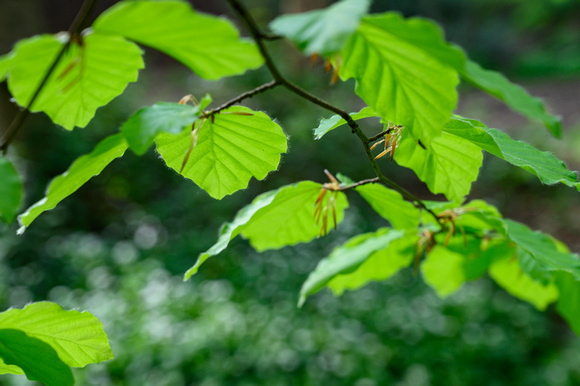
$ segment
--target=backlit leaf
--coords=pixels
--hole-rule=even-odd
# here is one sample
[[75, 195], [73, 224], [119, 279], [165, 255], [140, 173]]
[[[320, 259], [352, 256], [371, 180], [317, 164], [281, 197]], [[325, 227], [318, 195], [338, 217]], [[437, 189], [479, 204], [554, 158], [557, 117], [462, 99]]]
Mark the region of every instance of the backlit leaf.
[[177, 134], [181, 133], [186, 126], [190, 126], [197, 121], [203, 109], [212, 101], [207, 95], [198, 105], [193, 106], [184, 104], [161, 102], [151, 106], [142, 108], [135, 113], [122, 125], [121, 130], [131, 149], [138, 155], [143, 155], [152, 144], [156, 136], [161, 133]]
[[467, 60], [463, 69], [460, 69], [461, 76], [470, 83], [501, 100], [514, 110], [529, 118], [543, 123], [555, 137], [561, 137], [561, 119], [553, 115], [547, 113], [543, 102], [539, 99], [531, 96], [520, 86], [510, 82], [507, 78], [500, 73], [490, 70], [484, 69], [473, 61]]
[[399, 193], [393, 190], [378, 184], [368, 184], [359, 186], [355, 189], [373, 208], [379, 215], [391, 223], [394, 228], [399, 229], [416, 228], [419, 226], [420, 212], [412, 203], [405, 201]]
[[[363, 234], [354, 237], [341, 246], [335, 248], [329, 256], [321, 260], [316, 268], [309, 276], [301, 288], [300, 295], [299, 305], [303, 304], [308, 296], [317, 292], [325, 286], [334, 278], [342, 274], [349, 274], [353, 272], [375, 253], [385, 249], [394, 241], [403, 237], [405, 233], [401, 230], [394, 230], [387, 228], [383, 228], [376, 232]], [[393, 261], [388, 258], [388, 253], [377, 258], [387, 265], [387, 277], [395, 273], [398, 266], [399, 270], [404, 264], [401, 264], [403, 259], [395, 253]], [[335, 282], [335, 290], [339, 293], [343, 292], [343, 288], [348, 288], [348, 284], [345, 283]], [[361, 282], [360, 278], [356, 278], [356, 282]], [[388, 266], [394, 264], [395, 268]]]
[[[108, 103], [123, 92], [129, 83], [137, 80], [139, 70], [144, 67], [139, 47], [119, 36], [112, 36], [94, 33], [82, 36], [82, 44], [72, 43], [69, 47], [31, 108], [33, 112], [43, 111], [56, 123], [71, 131], [75, 126], [86, 127], [98, 108]], [[20, 106], [27, 106], [33, 95], [64, 44], [63, 39], [52, 35], [42, 35], [20, 41], [15, 48], [15, 55], [8, 73], [8, 88]]]
[[67, 365], [73, 367], [83, 367], [89, 364], [113, 359], [113, 355], [105, 332], [102, 323], [94, 316], [86, 311], [80, 312], [75, 310], [67, 311], [57, 304], [49, 302], [38, 302], [27, 305], [24, 309], [10, 309], [0, 314], [0, 329], [18, 329], [30, 337], [38, 339], [50, 345], [57, 353], [60, 359]]
[[0, 157], [0, 220], [6, 223], [12, 222], [16, 216], [22, 200], [22, 185], [18, 173], [12, 164], [5, 157]]
[[[451, 116], [452, 110], [456, 107], [457, 95], [455, 88], [460, 81], [456, 70], [438, 59], [439, 55], [446, 52], [453, 56], [456, 49], [445, 42], [440, 30], [435, 24], [423, 19], [404, 19], [394, 12], [384, 14], [364, 17], [359, 28], [349, 40], [342, 52], [342, 63], [338, 62], [340, 79], [346, 80], [353, 77], [356, 81], [356, 93], [386, 121], [400, 125], [404, 125], [414, 138], [428, 145], [441, 133], [441, 127]], [[426, 44], [417, 41], [417, 35], [430, 43]]]
[[436, 291], [439, 297], [443, 298], [448, 296], [457, 291], [463, 284], [466, 280], [464, 269], [464, 265], [465, 257], [461, 254], [452, 251], [441, 246], [435, 246], [428, 254], [426, 259], [422, 263], [420, 268], [424, 281]]
[[415, 245], [418, 239], [416, 232], [412, 231], [407, 231], [402, 237], [391, 241], [387, 247], [372, 253], [357, 267], [349, 271], [341, 271], [341, 273], [335, 276], [326, 284], [336, 295], [340, 295], [346, 290], [354, 290], [362, 287], [372, 281], [381, 281], [386, 280], [393, 276], [402, 269], [410, 265], [414, 257]]
[[544, 310], [551, 303], [557, 300], [559, 295], [558, 288], [552, 283], [545, 285], [534, 280], [527, 275], [521, 268], [516, 258], [500, 259], [490, 265], [489, 272], [490, 276], [501, 286], [508, 292], [513, 295], [532, 304], [539, 310]]
[[24, 373], [28, 379], [38, 381], [47, 386], [65, 386], [74, 384], [74, 378], [71, 369], [59, 358], [55, 349], [48, 344], [37, 338], [29, 336], [22, 331], [16, 329], [0, 328], [0, 357], [4, 363], [0, 365], [0, 374], [20, 374]]
[[[281, 154], [287, 150], [287, 139], [281, 127], [262, 112], [256, 112], [242, 106], [234, 106], [215, 115], [214, 123], [211, 119], [206, 120], [203, 126], [199, 127], [197, 144], [192, 150], [192, 141], [191, 130], [186, 130], [180, 134], [174, 135], [163, 133], [156, 137], [156, 148], [168, 166], [179, 172], [184, 167], [180, 174], [192, 180], [214, 198], [220, 199], [241, 189], [246, 188], [252, 176], [259, 180], [264, 179], [269, 172], [276, 170], [280, 161]], [[183, 164], [188, 155], [187, 162]]]
[[[314, 136], [315, 140], [319, 140], [326, 134], [334, 129], [346, 124], [347, 122], [338, 115], [335, 115], [327, 119], [323, 118], [320, 122], [319, 126], [314, 131]], [[358, 120], [370, 117], [378, 117], [377, 113], [369, 107], [366, 107], [356, 113], [350, 113], [350, 115], [354, 120]]]
[[122, 1], [108, 9], [98, 17], [93, 26], [96, 32], [119, 35], [161, 51], [181, 62], [203, 78], [214, 80], [227, 76], [242, 74], [247, 70], [261, 67], [263, 60], [253, 41], [240, 39], [238, 30], [227, 19], [195, 12], [189, 3], [182, 1]]
[[489, 128], [477, 121], [455, 116], [444, 126], [444, 131], [465, 139], [477, 145], [484, 150], [506, 161], [515, 166], [518, 166], [535, 175], [544, 183], [550, 185], [558, 183], [562, 183], [568, 186], [573, 187], [580, 191], [580, 185], [576, 173], [567, 169], [564, 163], [549, 152], [543, 152], [524, 142], [511, 139], [507, 134], [495, 129]]
[[367, 13], [370, 6], [371, 0], [342, 0], [324, 9], [301, 13], [281, 16], [271, 22], [270, 27], [274, 33], [287, 37], [291, 40], [307, 55], [318, 54], [326, 56], [339, 52], [349, 38], [359, 26], [362, 16]]
[[117, 134], [106, 138], [98, 144], [92, 152], [77, 159], [71, 166], [68, 171], [52, 180], [47, 190], [46, 197], [34, 204], [24, 213], [18, 217], [21, 226], [18, 232], [23, 233], [28, 226], [42, 213], [46, 211], [54, 208], [57, 204], [77, 190], [94, 176], [98, 175], [105, 167], [115, 159], [122, 156], [126, 150], [128, 146], [125, 140], [121, 134]]
[[460, 203], [469, 192], [472, 184], [477, 178], [483, 160], [483, 156], [480, 148], [472, 143], [458, 136], [445, 132], [433, 140], [430, 146], [425, 149], [418, 145], [416, 141], [404, 132], [403, 137], [394, 157], [398, 164], [413, 170], [421, 180], [426, 183], [432, 193], [443, 193], [449, 200]]

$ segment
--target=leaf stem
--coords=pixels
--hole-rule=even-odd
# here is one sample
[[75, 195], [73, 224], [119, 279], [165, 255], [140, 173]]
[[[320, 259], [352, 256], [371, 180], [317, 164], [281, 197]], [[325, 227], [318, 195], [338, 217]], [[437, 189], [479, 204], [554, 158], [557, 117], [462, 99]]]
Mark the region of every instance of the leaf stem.
[[399, 192], [408, 199], [413, 201], [415, 205], [422, 208], [428, 212], [440, 223], [439, 217], [425, 205], [422, 201], [402, 187], [385, 176], [380, 169], [370, 149], [369, 145], [372, 138], [375, 142], [377, 135], [369, 139], [360, 128], [355, 120], [345, 111], [325, 101], [301, 88], [283, 76], [278, 69], [264, 43], [264, 35], [259, 29], [256, 22], [240, 0], [227, 0], [236, 13], [241, 17], [247, 27], [250, 34], [255, 41], [269, 71], [276, 82], [295, 94], [315, 104], [340, 116], [351, 127], [351, 131], [358, 136], [364, 148], [366, 154], [379, 181]]
[[84, 0], [68, 31], [69, 39], [63, 46], [49, 68], [44, 77], [36, 89], [26, 107], [21, 108], [1, 137], [0, 144], [0, 150], [5, 155], [11, 142], [12, 142], [28, 116], [31, 108], [45, 86], [53, 72], [73, 41], [75, 36], [86, 22], [93, 9], [96, 4], [97, 0]]

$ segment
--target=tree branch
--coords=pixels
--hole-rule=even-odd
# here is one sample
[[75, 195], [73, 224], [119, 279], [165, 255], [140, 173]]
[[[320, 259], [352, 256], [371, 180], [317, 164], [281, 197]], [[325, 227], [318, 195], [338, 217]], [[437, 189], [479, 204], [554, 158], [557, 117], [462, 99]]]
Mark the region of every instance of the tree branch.
[[352, 184], [340, 187], [340, 191], [350, 190], [363, 185], [380, 182], [379, 176], [374, 178], [362, 180]]
[[21, 108], [1, 137], [0, 144], [0, 149], [5, 155], [10, 144], [14, 139], [28, 115], [33, 104], [36, 100], [60, 61], [84, 24], [85, 24], [95, 5], [97, 0], [84, 0], [68, 31], [69, 39], [65, 45], [61, 49], [49, 68], [44, 77], [38, 86], [29, 102], [25, 108]]
[[359, 138], [364, 148], [366, 154], [378, 179], [385, 184], [397, 191], [408, 199], [413, 201], [415, 205], [427, 211], [440, 223], [439, 217], [432, 211], [418, 198], [385, 176], [380, 169], [369, 147], [370, 140], [359, 127], [355, 120], [345, 111], [315, 96], [304, 90], [287, 79], [280, 73], [264, 43], [264, 37], [252, 16], [239, 0], [227, 0], [234, 10], [242, 19], [247, 27], [250, 34], [255, 41], [268, 69], [275, 81], [293, 93], [323, 108], [341, 116], [351, 128], [352, 133], [356, 134]]
[[223, 110], [228, 108], [248, 98], [250, 98], [265, 91], [273, 88], [280, 85], [280, 84], [277, 80], [273, 80], [269, 82], [257, 87], [252, 90], [245, 92], [234, 98], [228, 101], [216, 108], [211, 110], [206, 114], [209, 116], [216, 114]]

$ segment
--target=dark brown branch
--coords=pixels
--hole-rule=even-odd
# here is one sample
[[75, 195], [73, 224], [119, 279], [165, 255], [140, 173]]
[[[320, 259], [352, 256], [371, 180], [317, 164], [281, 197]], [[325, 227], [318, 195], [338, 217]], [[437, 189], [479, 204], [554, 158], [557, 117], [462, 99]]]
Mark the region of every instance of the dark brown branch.
[[369, 147], [370, 140], [359, 127], [355, 120], [345, 111], [315, 96], [304, 90], [287, 79], [280, 73], [264, 43], [263, 35], [259, 29], [256, 22], [251, 15], [239, 0], [227, 0], [234, 10], [242, 19], [246, 25], [250, 34], [255, 41], [268, 69], [275, 81], [293, 93], [342, 117], [351, 128], [352, 133], [356, 134], [359, 138], [364, 148], [366, 154], [379, 180], [400, 193], [408, 199], [413, 201], [415, 205], [426, 210], [440, 223], [440, 220], [434, 212], [427, 208], [424, 203], [408, 191], [385, 176], [380, 169]]
[[36, 100], [60, 61], [68, 49], [70, 45], [76, 38], [76, 36], [84, 24], [85, 24], [95, 5], [97, 0], [84, 0], [68, 31], [69, 35], [69, 40], [61, 49], [33, 94], [25, 108], [21, 108], [6, 130], [3, 134], [0, 141], [0, 150], [5, 154], [10, 144], [14, 139], [28, 115], [33, 104]]
[[238, 103], [244, 100], [252, 97], [265, 91], [273, 88], [280, 85], [280, 84], [277, 80], [273, 80], [269, 82], [257, 87], [252, 90], [245, 92], [214, 109], [213, 109], [207, 113], [208, 116], [213, 115]]
[[386, 130], [385, 130], [373, 136], [368, 139], [369, 143], [369, 144], [374, 142], [380, 139], [391, 132], [392, 132], [393, 129], [391, 128]]
[[341, 186], [340, 189], [342, 191], [353, 189], [360, 186], [373, 183], [377, 183], [380, 182], [379, 176], [374, 178], [362, 180], [352, 184], [344, 186]]

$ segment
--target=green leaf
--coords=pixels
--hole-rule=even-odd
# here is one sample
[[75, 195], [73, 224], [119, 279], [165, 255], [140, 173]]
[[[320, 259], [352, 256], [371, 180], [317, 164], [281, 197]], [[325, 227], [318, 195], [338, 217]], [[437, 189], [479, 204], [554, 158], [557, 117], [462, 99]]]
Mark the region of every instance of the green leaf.
[[[239, 211], [232, 222], [224, 224], [219, 233], [218, 241], [209, 249], [200, 255], [194, 266], [186, 272], [184, 279], [189, 279], [207, 259], [218, 254], [224, 250], [232, 239], [241, 233], [243, 237], [249, 239], [252, 246], [259, 251], [278, 248], [303, 242], [308, 242], [320, 234], [321, 224], [317, 225], [314, 216], [315, 204], [323, 185], [309, 181], [303, 181], [299, 183], [285, 186], [276, 190], [264, 193], [255, 198], [251, 203]], [[344, 211], [349, 205], [343, 192], [336, 192], [335, 196], [336, 224], [341, 222], [344, 216]], [[321, 203], [324, 208], [329, 202], [330, 192], [327, 192]], [[335, 224], [329, 212], [328, 224], [329, 228]]]
[[435, 290], [439, 297], [443, 298], [448, 296], [455, 292], [462, 286], [466, 279], [464, 268], [465, 257], [461, 254], [452, 251], [446, 248], [439, 246], [435, 246], [429, 253], [427, 257], [420, 267], [425, 282]]
[[68, 171], [52, 180], [47, 190], [46, 197], [34, 204], [24, 213], [18, 217], [21, 226], [18, 232], [20, 234], [42, 213], [53, 208], [64, 199], [73, 193], [94, 176], [98, 175], [105, 167], [115, 159], [122, 156], [126, 150], [128, 146], [125, 140], [121, 134], [117, 134], [106, 138], [98, 144], [92, 152], [77, 159], [71, 166]]
[[576, 332], [576, 334], [580, 335], [580, 318], [578, 317], [580, 314], [580, 281], [574, 279], [574, 278], [571, 274], [564, 272], [558, 272], [556, 275], [556, 282], [560, 295], [557, 305], [558, 312], [565, 318], [572, 330]]
[[230, 241], [239, 234], [244, 225], [248, 223], [257, 211], [271, 204], [277, 194], [282, 190], [287, 188], [287, 185], [276, 190], [264, 193], [258, 196], [248, 205], [239, 211], [233, 221], [228, 223], [223, 224], [219, 232], [219, 236], [217, 242], [210, 248], [199, 256], [195, 264], [185, 273], [184, 280], [187, 280], [198, 271], [199, 268], [207, 259], [220, 253], [227, 248]]
[[21, 204], [23, 190], [21, 181], [17, 171], [7, 158], [0, 157], [0, 220], [6, 223], [9, 223], [13, 221]]
[[523, 224], [507, 219], [503, 221], [505, 222], [507, 229], [508, 237], [520, 248], [530, 254], [542, 270], [549, 271], [565, 271], [573, 274], [576, 279], [580, 279], [580, 260], [578, 255], [560, 251], [552, 239], [546, 235], [540, 232], [531, 230]]
[[509, 258], [496, 261], [490, 266], [489, 271], [490, 276], [501, 286], [512, 295], [528, 302], [535, 306], [539, 310], [545, 310], [549, 304], [557, 300], [559, 295], [558, 288], [552, 283], [545, 285], [534, 280], [525, 273], [521, 268], [516, 258]]
[[[28, 379], [32, 381], [38, 381], [47, 386], [57, 386], [74, 385], [74, 378], [71, 369], [64, 363], [59, 358], [53, 347], [39, 339], [28, 336], [23, 332], [16, 329], [12, 329], [0, 328], [0, 356], [5, 364], [9, 365], [0, 364], [0, 374], [20, 374], [25, 373]], [[18, 365], [18, 369], [13, 368]]]
[[368, 12], [372, 0], [342, 0], [324, 9], [290, 15], [282, 15], [271, 22], [270, 27], [273, 32], [286, 37], [293, 41], [301, 51], [308, 55], [319, 54], [326, 56], [339, 52], [344, 46], [346, 42], [359, 26], [362, 16]]
[[[282, 247], [310, 241], [321, 234], [322, 217], [327, 214], [328, 231], [334, 226], [334, 222], [331, 208], [323, 213], [318, 224], [315, 219], [315, 203], [321, 191], [322, 185], [309, 181], [304, 181], [294, 185], [290, 185], [279, 191], [272, 202], [255, 213], [250, 221], [245, 225], [241, 231], [242, 236], [248, 239], [253, 247], [259, 252], [271, 249], [278, 249]], [[336, 225], [340, 223], [344, 216], [344, 211], [348, 206], [348, 202], [344, 193], [340, 192], [327, 192], [322, 201], [322, 208], [332, 204], [331, 198], [335, 201]]]
[[576, 173], [567, 169], [564, 163], [549, 152], [543, 152], [524, 142], [511, 139], [507, 134], [495, 129], [489, 128], [477, 121], [455, 116], [444, 127], [444, 131], [455, 135], [465, 139], [475, 144], [484, 150], [498, 157], [535, 175], [544, 183], [550, 185], [558, 183], [562, 183], [568, 186], [573, 187], [580, 191], [580, 185]]
[[13, 61], [15, 54], [14, 52], [11, 52], [5, 55], [1, 56], [0, 57], [0, 82], [4, 81], [8, 73], [12, 67], [14, 62]]
[[416, 232], [412, 231], [407, 231], [401, 238], [391, 241], [387, 247], [372, 253], [357, 267], [350, 272], [344, 271], [334, 277], [326, 284], [336, 295], [340, 295], [346, 290], [354, 290], [362, 287], [371, 281], [381, 281], [386, 280], [393, 276], [402, 269], [410, 265], [413, 259], [415, 246], [418, 239]]
[[186, 1], [122, 1], [110, 8], [98, 17], [93, 26], [95, 31], [110, 34], [117, 34], [161, 51], [181, 62], [203, 78], [213, 80], [232, 75], [243, 74], [246, 70], [260, 67], [264, 62], [254, 43], [246, 39], [240, 39], [239, 33], [232, 23], [226, 19], [195, 12]]
[[399, 229], [418, 228], [421, 212], [412, 203], [405, 201], [399, 193], [393, 190], [377, 184], [368, 184], [359, 186], [355, 189], [372, 207], [379, 215], [391, 223], [394, 228]]
[[38, 339], [51, 346], [66, 365], [73, 367], [83, 367], [89, 364], [113, 359], [113, 355], [109, 345], [107, 336], [100, 321], [87, 311], [80, 312], [75, 310], [65, 311], [58, 304], [49, 302], [38, 302], [27, 305], [24, 309], [10, 309], [0, 314], [0, 329], [15, 329], [23, 332], [29, 337]]
[[337, 60], [340, 78], [344, 80], [351, 78], [356, 80], [356, 93], [386, 121], [405, 126], [414, 138], [428, 145], [441, 133], [441, 127], [450, 118], [458, 100], [455, 88], [460, 81], [456, 70], [438, 58], [441, 53], [455, 54], [456, 49], [446, 43], [438, 27], [431, 22], [421, 19], [404, 19], [396, 13], [386, 13], [381, 15], [364, 17], [359, 28], [349, 40], [342, 52], [342, 64]]
[[144, 154], [152, 144], [156, 136], [161, 133], [177, 134], [182, 133], [184, 128], [191, 125], [199, 119], [202, 110], [211, 102], [211, 97], [207, 96], [196, 106], [174, 103], [161, 102], [151, 106], [142, 108], [135, 113], [122, 125], [121, 130], [131, 149], [138, 155]]
[[[326, 134], [334, 129], [346, 124], [347, 122], [338, 115], [335, 115], [327, 119], [321, 119], [319, 126], [314, 131], [314, 136], [315, 140], [319, 140]], [[356, 113], [350, 113], [350, 115], [354, 120], [358, 120], [371, 117], [378, 117], [377, 113], [369, 107], [366, 107]]]
[[543, 123], [555, 137], [560, 137], [562, 127], [560, 118], [547, 113], [543, 102], [539, 99], [531, 96], [520, 86], [512, 83], [500, 73], [493, 71], [484, 69], [473, 61], [467, 60], [464, 67], [460, 71], [463, 78], [477, 87], [498, 98], [514, 110], [529, 118]]
[[[82, 36], [82, 44], [72, 43], [69, 47], [31, 108], [33, 112], [43, 111], [56, 123], [71, 131], [75, 126], [86, 127], [98, 108], [108, 103], [123, 92], [129, 83], [137, 80], [139, 70], [144, 67], [139, 47], [121, 37], [93, 33]], [[8, 88], [20, 106], [27, 106], [39, 85], [64, 45], [63, 40], [51, 35], [43, 35], [20, 41], [15, 48], [15, 55], [8, 76]]]
[[[192, 180], [214, 198], [220, 199], [241, 189], [246, 188], [252, 176], [259, 180], [264, 179], [268, 173], [276, 169], [280, 161], [281, 154], [287, 150], [287, 139], [281, 127], [262, 112], [256, 112], [242, 106], [234, 106], [215, 115], [215, 121], [207, 120], [198, 130], [197, 144], [188, 155], [192, 145], [192, 137], [190, 129], [176, 135], [162, 133], [156, 137], [157, 150], [168, 166], [177, 171], [183, 169], [180, 174]], [[183, 164], [187, 156], [187, 162]]]
[[403, 132], [403, 137], [394, 157], [398, 164], [413, 170], [421, 180], [426, 183], [432, 193], [443, 193], [449, 200], [461, 203], [470, 190], [472, 182], [476, 180], [484, 157], [479, 147], [464, 139], [455, 135], [445, 132], [435, 139], [427, 149], [423, 149], [412, 137]]
[[[334, 278], [338, 275], [351, 273], [355, 270], [376, 252], [383, 250], [388, 247], [390, 243], [403, 237], [405, 233], [401, 230], [394, 230], [387, 228], [383, 228], [374, 233], [367, 233], [356, 236], [348, 241], [343, 245], [335, 248], [329, 256], [321, 260], [317, 267], [309, 276], [301, 288], [300, 294], [299, 307], [305, 302], [307, 296], [311, 295], [317, 292], [330, 282]], [[395, 254], [393, 261], [387, 260], [387, 264], [394, 263], [398, 268], [402, 267], [401, 258]], [[335, 282], [335, 291], [342, 292], [342, 287], [346, 287], [349, 284]], [[388, 269], [393, 275], [396, 271], [396, 268], [389, 267]]]

